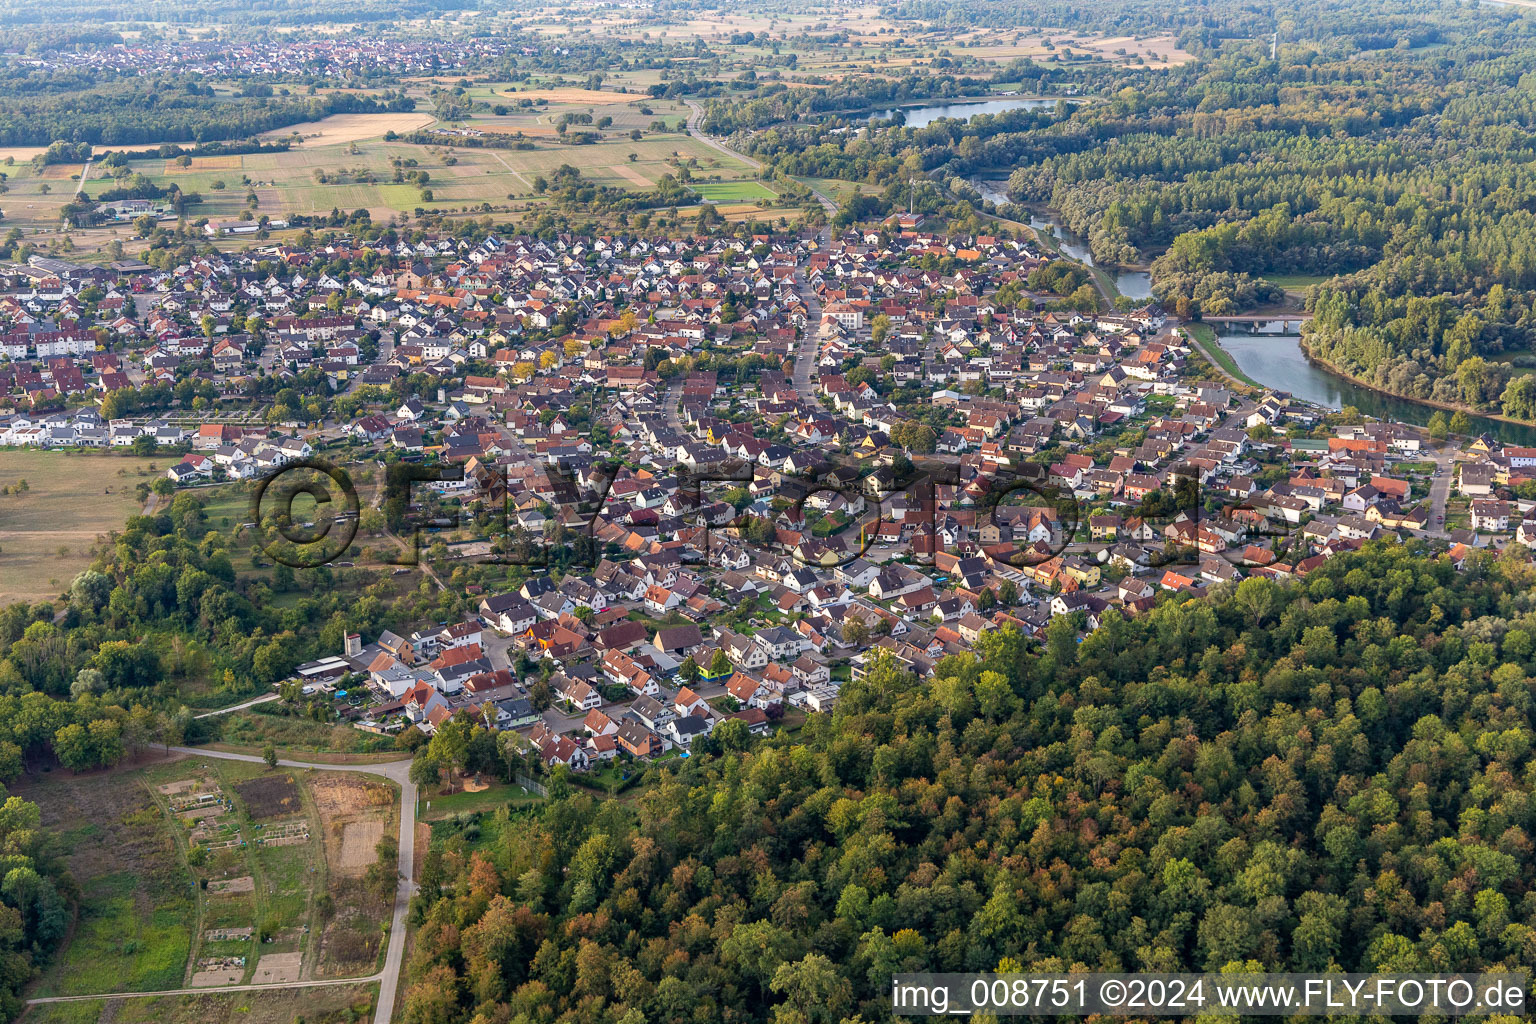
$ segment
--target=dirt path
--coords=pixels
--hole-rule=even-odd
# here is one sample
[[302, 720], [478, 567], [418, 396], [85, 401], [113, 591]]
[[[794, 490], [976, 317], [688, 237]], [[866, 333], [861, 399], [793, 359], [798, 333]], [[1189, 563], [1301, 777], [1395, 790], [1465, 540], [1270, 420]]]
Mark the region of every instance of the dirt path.
[[524, 176], [522, 172], [515, 168], [504, 159], [499, 153], [493, 149], [487, 151], [499, 162], [515, 177], [526, 187], [531, 189], [533, 187], [531, 182]]
[[609, 165], [608, 170], [620, 177], [644, 188], [653, 188], [655, 183], [632, 167], [625, 165]]
[[205, 719], [247, 709], [254, 706], [279, 699], [279, 694], [272, 693], [232, 706], [200, 714], [194, 716], [195, 719]]

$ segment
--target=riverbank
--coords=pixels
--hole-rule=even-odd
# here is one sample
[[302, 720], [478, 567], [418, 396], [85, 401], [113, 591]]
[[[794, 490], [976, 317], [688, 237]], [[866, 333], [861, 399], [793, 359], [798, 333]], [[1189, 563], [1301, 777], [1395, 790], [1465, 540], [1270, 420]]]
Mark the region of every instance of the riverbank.
[[1191, 338], [1195, 351], [1216, 368], [1234, 381], [1262, 391], [1265, 386], [1246, 374], [1227, 351], [1221, 345], [1214, 331], [1209, 325], [1194, 322], [1184, 324], [1183, 328]]
[[1350, 373], [1328, 360], [1317, 356], [1310, 351], [1304, 334], [1299, 343], [1299, 348], [1308, 361], [1324, 369], [1328, 372], [1362, 389], [1374, 392], [1382, 396], [1451, 413], [1462, 412], [1470, 416], [1505, 423], [1522, 428], [1532, 428], [1536, 423], [1482, 410], [1463, 404], [1399, 394], [1382, 389], [1374, 383]]

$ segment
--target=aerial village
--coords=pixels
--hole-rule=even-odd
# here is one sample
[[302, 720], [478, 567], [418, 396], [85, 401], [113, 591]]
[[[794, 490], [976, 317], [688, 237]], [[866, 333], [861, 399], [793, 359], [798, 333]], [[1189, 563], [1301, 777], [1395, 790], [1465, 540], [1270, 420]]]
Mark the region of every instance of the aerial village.
[[[318, 454], [347, 465], [413, 463], [446, 471], [410, 495], [429, 525], [454, 512], [435, 565], [505, 561], [504, 587], [476, 586], [475, 614], [461, 622], [400, 624], [301, 667], [288, 685], [312, 694], [350, 688], [349, 720], [362, 729], [431, 732], [457, 713], [523, 736], [542, 762], [582, 771], [610, 759], [676, 756], [730, 718], [766, 734], [788, 716], [825, 713], [880, 650], [922, 676], [1006, 626], [1035, 637], [1056, 628], [1084, 638], [1111, 616], [1134, 616], [1253, 576], [1302, 577], [1330, 557], [1378, 538], [1421, 538], [1459, 563], [1480, 547], [1536, 546], [1536, 503], [1517, 496], [1536, 475], [1536, 452], [1477, 435], [1438, 443], [1414, 428], [1339, 414], [1226, 378], [1156, 304], [1098, 314], [1063, 311], [1027, 286], [1043, 254], [1008, 237], [945, 237], [904, 215], [869, 230], [714, 238], [403, 236], [388, 244], [333, 234], [309, 247], [267, 245], [159, 267], [129, 259], [96, 266], [40, 257], [0, 268], [0, 447], [117, 448], [168, 455], [161, 492], [256, 479]], [[528, 558], [550, 537], [581, 548], [586, 560]]]

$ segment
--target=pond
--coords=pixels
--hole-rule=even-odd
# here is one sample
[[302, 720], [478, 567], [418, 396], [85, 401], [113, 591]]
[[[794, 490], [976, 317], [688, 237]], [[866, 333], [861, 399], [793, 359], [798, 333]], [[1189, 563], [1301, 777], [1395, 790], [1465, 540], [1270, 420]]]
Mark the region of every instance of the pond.
[[[1288, 392], [1297, 398], [1335, 410], [1351, 405], [1369, 417], [1422, 426], [1436, 410], [1432, 407], [1361, 386], [1309, 361], [1301, 349], [1299, 335], [1260, 335], [1229, 333], [1219, 336], [1218, 342], [1248, 376], [1265, 386]], [[1488, 433], [1506, 442], [1521, 445], [1536, 445], [1536, 427], [1502, 422], [1484, 417], [1471, 416], [1473, 433]]]
[[921, 128], [941, 119], [967, 119], [984, 114], [994, 115], [1017, 109], [1033, 109], [1052, 108], [1058, 103], [1058, 99], [1034, 98], [1002, 98], [988, 100], [960, 101], [944, 104], [903, 108], [889, 108], [872, 112], [870, 116], [883, 119], [892, 118], [899, 112], [905, 116], [905, 126], [913, 128]]

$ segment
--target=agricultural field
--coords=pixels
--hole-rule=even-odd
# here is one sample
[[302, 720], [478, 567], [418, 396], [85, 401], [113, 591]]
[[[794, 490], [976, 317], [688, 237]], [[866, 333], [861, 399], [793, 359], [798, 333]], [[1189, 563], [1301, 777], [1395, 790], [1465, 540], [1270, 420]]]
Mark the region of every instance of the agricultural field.
[[25, 150], [3, 150], [8, 155], [0, 158], [0, 173], [5, 175], [6, 192], [0, 198], [0, 207], [4, 213], [3, 232], [18, 228], [27, 236], [39, 235], [37, 244], [45, 246], [58, 234], [62, 207], [69, 202], [76, 190], [79, 181], [69, 178], [70, 171], [78, 177], [82, 165], [52, 165], [37, 171], [32, 167], [29, 157], [16, 156], [13, 162], [4, 163], [13, 155]]
[[[1002, 63], [1019, 56], [1047, 58], [1066, 49], [1114, 63], [1133, 63], [1138, 59], [1172, 66], [1194, 58], [1178, 48], [1173, 34], [1148, 37], [1112, 36], [1056, 28], [1003, 34], [996, 31], [922, 31], [911, 26], [902, 33], [900, 46], [893, 35], [877, 31], [889, 23], [875, 5], [811, 8], [798, 12], [713, 11], [706, 17], [690, 17], [680, 12], [664, 19], [653, 12], [619, 8], [574, 14], [567, 8], [550, 7], [533, 14], [522, 23], [526, 29], [559, 37], [582, 31], [600, 37], [682, 42], [697, 39], [716, 44], [751, 31], [761, 43], [771, 39], [779, 50], [798, 53], [796, 72], [784, 75], [789, 82], [801, 76], [857, 69], [874, 73], [925, 63], [941, 48]], [[730, 55], [747, 61], [776, 52], [766, 44], [731, 47]], [[604, 84], [632, 84], [645, 72], [609, 74]], [[830, 33], [838, 33], [845, 40], [831, 47], [818, 38]], [[655, 79], [638, 79], [642, 86]]]
[[[320, 145], [308, 142], [288, 152], [196, 159], [190, 167], [159, 159], [133, 161], [130, 168], [162, 186], [171, 185], [203, 197], [191, 214], [216, 222], [234, 222], [246, 211], [276, 219], [341, 210], [367, 209], [375, 219], [383, 220], [418, 209], [451, 212], [488, 206], [504, 210], [509, 200], [536, 197], [535, 181], [567, 164], [578, 167], [585, 178], [599, 184], [632, 190], [652, 188], [664, 176], [689, 163], [694, 177], [744, 178], [753, 173], [748, 166], [684, 135], [649, 133], [637, 142], [625, 132], [605, 134], [601, 142], [577, 147], [554, 142], [554, 127], [506, 118], [499, 124], [461, 122], [465, 130], [530, 134], [542, 127], [542, 137], [529, 138], [531, 149], [498, 149], [455, 146], [453, 136], [443, 134], [441, 145], [424, 146], [378, 138]], [[423, 186], [394, 180], [399, 162], [404, 173], [426, 171], [432, 199], [424, 199]], [[86, 193], [96, 195], [110, 187], [110, 181], [91, 178]], [[773, 193], [747, 182], [752, 198], [771, 197]], [[256, 207], [248, 207], [247, 194], [256, 196]], [[218, 160], [218, 166], [200, 164]]]
[[[12, 448], [0, 460], [0, 605], [20, 600], [35, 601], [55, 598], [91, 560], [89, 550], [99, 537], [111, 530], [121, 529], [126, 519], [143, 509], [136, 492], [139, 482], [153, 482], [176, 459], [172, 457], [144, 458], [103, 454], [78, 454]], [[24, 492], [15, 490], [24, 479], [28, 486]]]
[[17, 790], [43, 807], [44, 823], [60, 828], [84, 900], [76, 933], [38, 987], [38, 995], [68, 995], [243, 984], [283, 984], [319, 976], [346, 977], [370, 974], [375, 968], [395, 886], [392, 867], [383, 873], [388, 889], [379, 884], [377, 843], [398, 829], [397, 789], [380, 781], [339, 773], [268, 770], [264, 765], [195, 757], [155, 763], [138, 770], [76, 778], [55, 775]]
[[378, 994], [378, 984], [302, 988], [268, 992], [215, 993], [193, 996], [88, 1001], [34, 1006], [26, 1017], [28, 1024], [237, 1024], [291, 1024], [302, 1019], [307, 1024], [349, 1024], [369, 1017]]
[[371, 113], [335, 114], [319, 121], [307, 122], [280, 129], [264, 137], [268, 139], [299, 138], [302, 144], [311, 148], [345, 144], [379, 138], [391, 131], [403, 133], [426, 126], [434, 120], [432, 115], [419, 112], [399, 112], [395, 113]]

